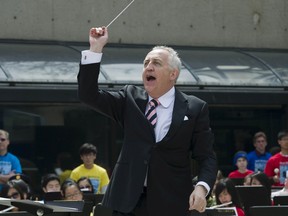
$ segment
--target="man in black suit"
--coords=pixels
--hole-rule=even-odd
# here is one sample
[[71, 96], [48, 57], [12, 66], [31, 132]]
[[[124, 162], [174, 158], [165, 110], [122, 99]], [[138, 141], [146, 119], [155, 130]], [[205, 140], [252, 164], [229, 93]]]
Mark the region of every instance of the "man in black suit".
[[[92, 28], [89, 34], [90, 50], [83, 51], [78, 78], [80, 100], [99, 112], [109, 117], [122, 125], [124, 129], [124, 137], [122, 149], [112, 175], [111, 180], [104, 196], [102, 204], [113, 209], [113, 216], [127, 215], [132, 216], [187, 216], [194, 209], [200, 212], [205, 211], [206, 203], [206, 197], [215, 182], [217, 170], [216, 159], [213, 149], [213, 136], [209, 124], [209, 113], [207, 103], [193, 96], [186, 95], [177, 90], [174, 86], [179, 75], [181, 63], [177, 53], [171, 48], [164, 46], [158, 46], [148, 53], [144, 61], [143, 72], [142, 76], [144, 88], [128, 85], [116, 93], [98, 89], [98, 78], [103, 48], [108, 40], [108, 31], [106, 27], [101, 28]], [[155, 98], [159, 104], [156, 108], [157, 122], [154, 126], [149, 122], [145, 115], [151, 107], [148, 102]], [[192, 184], [191, 161], [191, 155], [199, 164], [198, 182], [194, 189]]]

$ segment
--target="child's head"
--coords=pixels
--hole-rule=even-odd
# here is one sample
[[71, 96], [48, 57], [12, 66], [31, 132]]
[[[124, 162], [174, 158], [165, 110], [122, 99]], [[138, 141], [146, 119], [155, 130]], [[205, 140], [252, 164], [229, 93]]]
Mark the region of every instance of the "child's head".
[[247, 153], [243, 151], [238, 151], [234, 156], [233, 163], [234, 161], [234, 165], [238, 167], [238, 169], [246, 169], [248, 164], [247, 157]]
[[43, 177], [41, 183], [42, 189], [45, 193], [50, 192], [55, 192], [59, 191], [60, 193], [60, 187], [61, 187], [60, 183], [60, 179], [57, 175], [53, 173], [50, 173], [44, 176]]
[[261, 172], [258, 172], [251, 175], [251, 185], [261, 185], [267, 187], [265, 186], [269, 186], [271, 187], [270, 181], [268, 177], [265, 173]]
[[216, 184], [215, 191], [216, 202], [218, 205], [221, 204], [225, 203], [232, 202], [232, 204], [238, 207], [241, 207], [240, 201], [236, 190], [234, 182], [230, 179], [228, 178], [224, 178], [226, 179], [222, 179]]
[[288, 130], [283, 130], [279, 132], [278, 135], [278, 140], [279, 140], [286, 139], [284, 140], [288, 139]]
[[82, 178], [78, 179], [77, 183], [79, 186], [81, 190], [81, 191], [86, 192], [84, 191], [89, 192], [95, 193], [94, 192], [93, 186], [91, 180], [87, 177], [83, 176], [85, 177], [80, 177]]
[[251, 178], [252, 174], [248, 174], [250, 175], [246, 175], [244, 178], [244, 180], [243, 185], [247, 185], [245, 186], [251, 185]]
[[96, 158], [97, 150], [96, 146], [93, 146], [95, 145], [88, 143], [86, 143], [82, 145], [79, 150], [81, 160], [82, 160], [86, 168], [89, 167], [91, 168], [93, 165]]
[[12, 199], [19, 199], [17, 200], [29, 199], [31, 194], [31, 191], [29, 186], [26, 182], [21, 179], [12, 179], [7, 182], [7, 184], [4, 184], [1, 193], [3, 194], [0, 196], [6, 197]]
[[288, 143], [288, 130], [282, 130], [284, 131], [280, 131], [278, 134], [278, 142], [280, 146], [282, 152], [283, 150], [287, 155]]
[[264, 186], [267, 190], [268, 193], [271, 194], [271, 184], [270, 180], [266, 174], [262, 172], [258, 172], [251, 175], [251, 185], [257, 185]]
[[62, 183], [61, 187], [61, 191], [63, 196], [65, 200], [72, 200], [79, 201], [83, 200], [83, 194], [77, 183], [73, 180], [71, 179], [67, 179]]

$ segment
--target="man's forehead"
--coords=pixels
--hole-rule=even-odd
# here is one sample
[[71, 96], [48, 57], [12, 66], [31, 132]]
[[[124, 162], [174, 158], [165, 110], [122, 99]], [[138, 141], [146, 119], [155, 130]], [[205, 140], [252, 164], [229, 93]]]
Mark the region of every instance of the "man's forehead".
[[3, 133], [0, 133], [0, 137], [5, 137], [7, 136]]
[[166, 50], [160, 49], [155, 49], [157, 50], [153, 50], [148, 53], [145, 59], [146, 60], [156, 59], [161, 60], [164, 58], [167, 58], [168, 54]]

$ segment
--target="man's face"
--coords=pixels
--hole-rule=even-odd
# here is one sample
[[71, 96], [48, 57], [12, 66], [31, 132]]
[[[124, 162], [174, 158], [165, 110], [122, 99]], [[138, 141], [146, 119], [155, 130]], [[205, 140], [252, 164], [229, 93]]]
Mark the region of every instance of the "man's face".
[[10, 142], [9, 141], [5, 135], [6, 134], [0, 134], [0, 152], [4, 152], [7, 151], [8, 146]]
[[265, 150], [267, 143], [266, 139], [263, 137], [258, 137], [255, 141], [254, 146], [257, 151], [263, 154], [265, 151]]
[[171, 68], [168, 63], [169, 63], [169, 57], [168, 59], [169, 54], [167, 50], [161, 49], [157, 49], [148, 53], [144, 61], [144, 65], [143, 69], [142, 78], [144, 86], [145, 89], [150, 96], [154, 98], [158, 98], [170, 90], [174, 85], [178, 76], [179, 72], [178, 70], [174, 69]]

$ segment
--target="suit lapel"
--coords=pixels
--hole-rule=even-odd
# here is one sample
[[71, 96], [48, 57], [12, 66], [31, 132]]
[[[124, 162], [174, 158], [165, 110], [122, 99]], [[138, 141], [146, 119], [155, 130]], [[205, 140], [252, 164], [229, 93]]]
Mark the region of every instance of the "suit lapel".
[[177, 131], [184, 119], [186, 113], [187, 107], [187, 100], [182, 93], [175, 89], [175, 99], [173, 111], [171, 124], [168, 132], [161, 142], [169, 140]]
[[145, 117], [146, 104], [147, 106], [148, 100], [148, 96], [145, 98], [138, 98], [135, 100], [137, 105], [138, 105], [139, 108], [142, 112]]
[[133, 97], [135, 101], [135, 102], [140, 110], [143, 114], [144, 116], [145, 114], [146, 106], [148, 102], [148, 95], [146, 91], [145, 92], [143, 88], [139, 89], [138, 88], [136, 93], [135, 91], [135, 96]]

